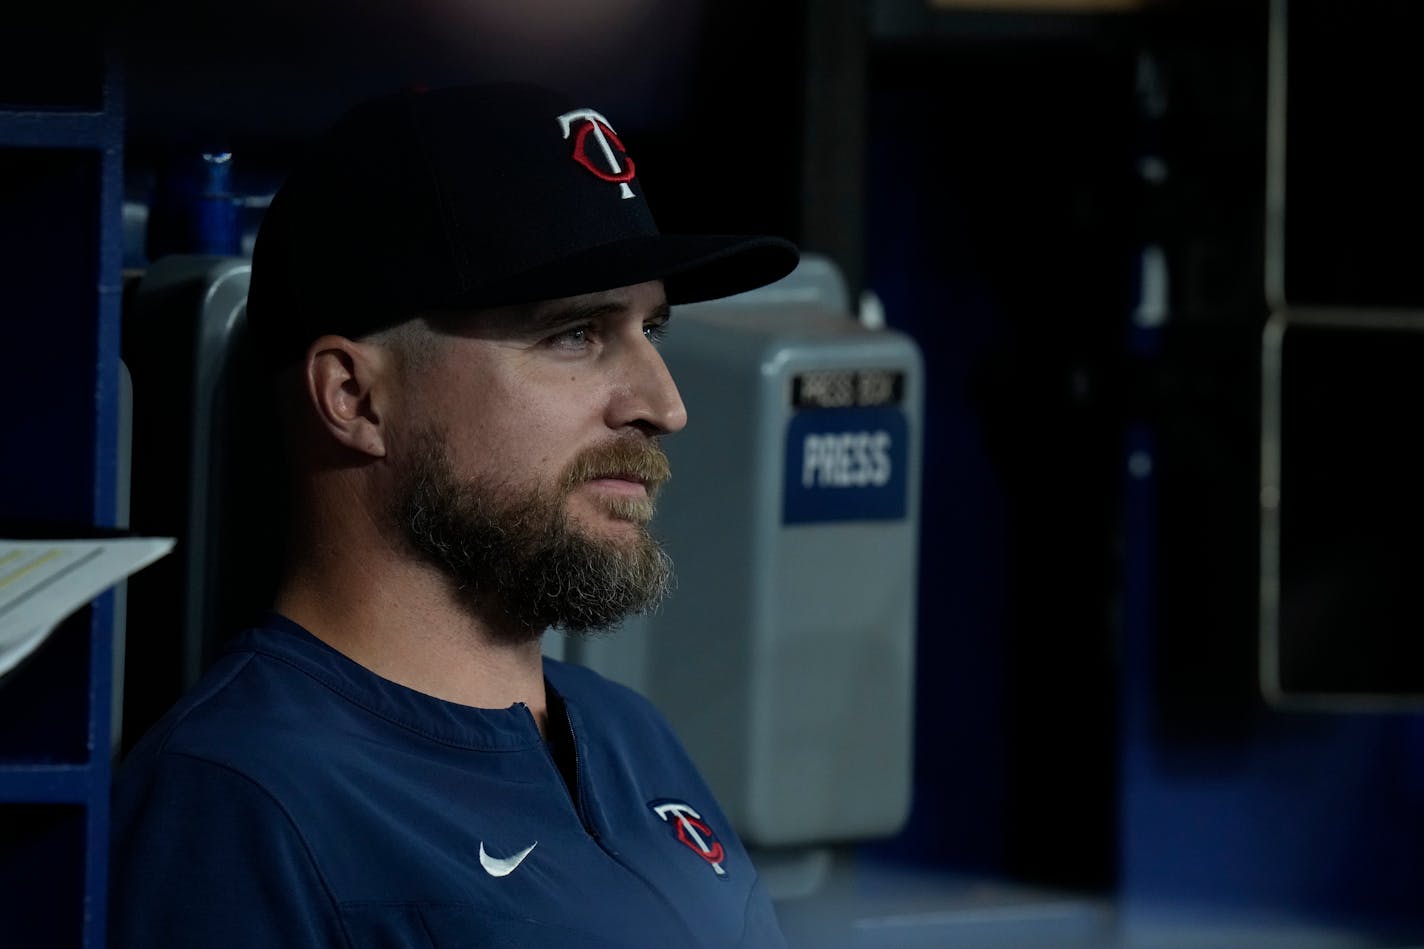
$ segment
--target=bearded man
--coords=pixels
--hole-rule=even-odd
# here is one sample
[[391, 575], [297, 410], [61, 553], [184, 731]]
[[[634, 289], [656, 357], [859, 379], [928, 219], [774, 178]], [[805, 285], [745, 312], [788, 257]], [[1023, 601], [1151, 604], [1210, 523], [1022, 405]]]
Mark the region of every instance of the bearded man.
[[783, 945], [770, 902], [739, 841], [668, 725], [644, 699], [587, 671], [543, 658], [540, 638], [547, 626], [585, 633], [655, 606], [670, 586], [671, 564], [647, 529], [668, 466], [657, 440], [684, 427], [687, 414], [656, 346], [675, 303], [714, 298], [771, 282], [795, 266], [795, 248], [775, 238], [661, 236], [647, 211], [633, 160], [603, 115], [535, 87], [500, 85], [408, 94], [363, 105], [341, 120], [277, 194], [258, 234], [248, 308], [249, 334], [272, 370], [284, 415], [293, 497], [290, 552], [272, 615], [245, 634], [133, 752], [115, 783], [112, 916], [115, 946], [725, 947]]

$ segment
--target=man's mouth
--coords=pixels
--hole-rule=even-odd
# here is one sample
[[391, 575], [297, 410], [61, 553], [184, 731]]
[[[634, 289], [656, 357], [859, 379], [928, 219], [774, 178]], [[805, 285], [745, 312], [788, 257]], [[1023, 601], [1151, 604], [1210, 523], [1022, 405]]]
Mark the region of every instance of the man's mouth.
[[649, 493], [644, 479], [639, 475], [628, 473], [615, 473], [596, 476], [589, 479], [588, 483], [600, 489], [631, 496], [644, 497]]
[[592, 484], [600, 490], [624, 496], [643, 498], [653, 498], [669, 475], [666, 457], [657, 445], [646, 443], [633, 443], [625, 441], [612, 443], [590, 451], [578, 458], [568, 473], [567, 485]]

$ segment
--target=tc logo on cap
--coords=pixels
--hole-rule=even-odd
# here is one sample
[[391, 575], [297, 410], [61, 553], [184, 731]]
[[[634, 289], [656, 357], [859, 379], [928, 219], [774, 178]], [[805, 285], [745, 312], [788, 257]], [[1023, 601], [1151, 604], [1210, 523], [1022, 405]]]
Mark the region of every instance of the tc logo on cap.
[[[557, 116], [566, 141], [572, 133], [574, 139], [573, 156], [576, 161], [601, 180], [619, 184], [623, 199], [634, 198], [634, 193], [627, 183], [635, 176], [635, 166], [612, 127], [600, 113], [590, 109], [579, 109]], [[589, 153], [589, 137], [597, 140], [605, 167], [601, 167]], [[577, 132], [573, 131], [574, 123], [582, 122]], [[618, 162], [620, 153], [623, 157], [623, 166]]]

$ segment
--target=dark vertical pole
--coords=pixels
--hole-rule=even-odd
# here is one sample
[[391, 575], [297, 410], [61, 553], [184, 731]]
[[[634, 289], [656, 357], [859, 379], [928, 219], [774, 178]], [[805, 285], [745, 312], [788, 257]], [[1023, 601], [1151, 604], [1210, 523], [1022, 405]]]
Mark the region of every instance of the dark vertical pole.
[[804, 107], [802, 116], [800, 217], [803, 249], [828, 255], [842, 270], [854, 300], [865, 282], [863, 264], [868, 30], [865, 5], [857, 0], [804, 0]]
[[[123, 120], [124, 91], [117, 54], [106, 55], [103, 113], [104, 142], [99, 163], [96, 355], [94, 489], [93, 524], [103, 527], [116, 526], [121, 505], [118, 498], [120, 443], [120, 327], [122, 284]], [[116, 638], [118, 634], [115, 595], [112, 590], [99, 597], [92, 608], [89, 683], [89, 767], [84, 876], [84, 946], [98, 949], [107, 943], [108, 862], [109, 854], [109, 791], [114, 732], [113, 728]]]

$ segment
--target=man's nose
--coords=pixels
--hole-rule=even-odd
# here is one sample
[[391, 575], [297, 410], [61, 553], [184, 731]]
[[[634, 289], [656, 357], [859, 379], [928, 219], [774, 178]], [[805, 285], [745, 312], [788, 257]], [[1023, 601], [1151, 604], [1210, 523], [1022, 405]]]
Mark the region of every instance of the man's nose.
[[639, 342], [633, 346], [627, 357], [625, 386], [620, 386], [620, 397], [613, 399], [609, 407], [610, 417], [608, 421], [610, 427], [619, 428], [630, 425], [641, 428], [654, 435], [671, 434], [681, 430], [687, 424], [687, 412], [672, 376], [657, 348], [640, 334]]

